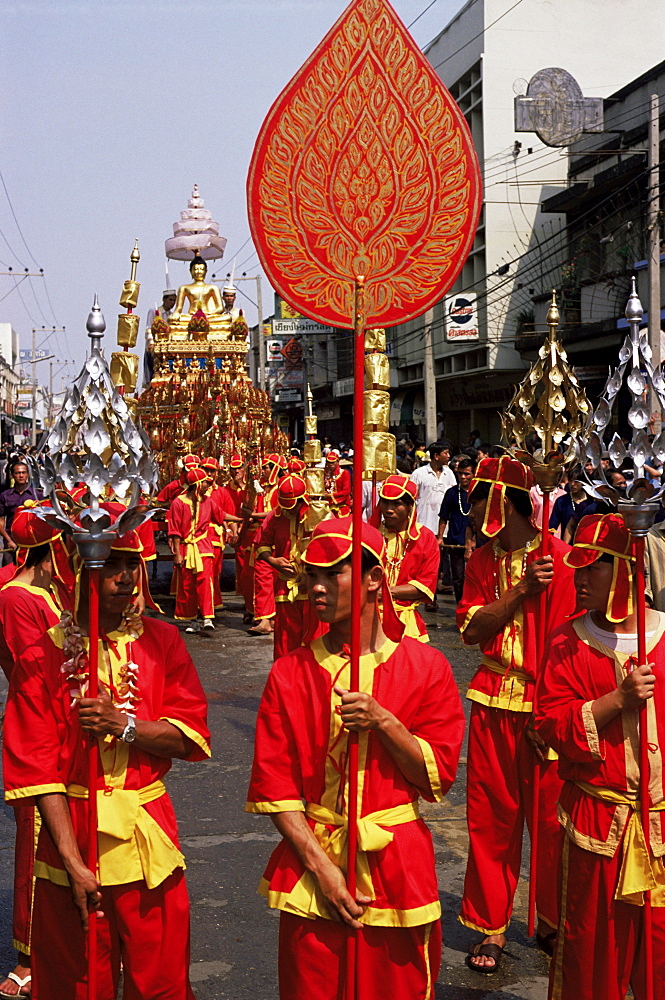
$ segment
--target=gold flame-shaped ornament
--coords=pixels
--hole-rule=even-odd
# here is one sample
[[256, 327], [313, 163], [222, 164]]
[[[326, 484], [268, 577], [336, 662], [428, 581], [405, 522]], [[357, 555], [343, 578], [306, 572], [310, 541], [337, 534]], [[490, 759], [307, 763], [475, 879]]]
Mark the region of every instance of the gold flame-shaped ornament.
[[[579, 454], [577, 438], [588, 422], [591, 407], [585, 393], [567, 360], [567, 355], [557, 338], [559, 315], [554, 290], [547, 318], [549, 333], [539, 352], [538, 358], [516, 390], [507, 410], [502, 415], [503, 438], [514, 456], [532, 468], [536, 481], [543, 477], [546, 488], [549, 480], [555, 485], [564, 466], [578, 460]], [[534, 433], [538, 446], [534, 447]]]
[[452, 285], [472, 246], [481, 207], [480, 168], [464, 116], [386, 0], [354, 0], [273, 104], [257, 139], [248, 176], [248, 210], [254, 243], [270, 283], [291, 306], [308, 316], [335, 327], [350, 327], [356, 276], [365, 276], [366, 326], [386, 327], [420, 315]]

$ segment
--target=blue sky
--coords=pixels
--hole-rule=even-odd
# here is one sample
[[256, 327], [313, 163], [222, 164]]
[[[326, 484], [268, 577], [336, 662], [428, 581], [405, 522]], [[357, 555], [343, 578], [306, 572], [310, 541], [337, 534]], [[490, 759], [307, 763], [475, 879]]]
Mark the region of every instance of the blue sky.
[[[142, 256], [137, 275], [142, 284], [138, 313], [144, 318], [164, 287], [164, 243], [196, 183], [228, 243], [224, 263], [214, 262], [209, 271], [228, 271], [237, 252], [240, 273], [256, 274], [259, 265], [249, 237], [245, 201], [245, 180], [255, 138], [271, 103], [347, 6], [339, 0], [0, 0], [0, 168], [21, 233], [17, 228], [5, 191], [0, 184], [0, 271], [44, 268], [52, 310], [41, 278], [22, 281], [16, 292], [14, 278], [0, 276], [0, 322], [12, 322], [24, 347], [29, 347], [32, 326], [66, 326], [66, 334], [54, 334], [45, 344], [61, 359], [82, 360], [86, 346], [85, 322], [95, 291], [107, 321], [107, 351], [114, 348], [118, 300], [123, 280], [129, 276], [129, 253], [137, 236]], [[415, 40], [423, 47], [463, 5], [457, 0], [416, 0], [392, 0], [398, 14], [407, 25], [423, 14], [411, 29]], [[172, 284], [186, 279], [186, 264], [171, 262]], [[257, 320], [255, 306], [238, 296], [251, 324]], [[272, 289], [263, 281], [264, 311], [270, 313]], [[242, 285], [254, 299], [255, 286]]]

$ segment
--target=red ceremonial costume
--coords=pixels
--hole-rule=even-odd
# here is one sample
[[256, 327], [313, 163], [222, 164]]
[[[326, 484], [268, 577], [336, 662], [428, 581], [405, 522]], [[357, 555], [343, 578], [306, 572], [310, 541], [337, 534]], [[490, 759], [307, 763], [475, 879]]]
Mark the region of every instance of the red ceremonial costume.
[[[254, 589], [253, 598], [255, 619], [260, 620], [274, 618], [276, 613], [275, 596], [275, 572], [265, 560], [257, 560], [258, 546], [262, 525], [260, 525], [254, 536], [250, 557], [250, 566], [253, 570]], [[273, 452], [262, 464], [268, 473], [262, 480], [265, 491], [257, 500], [257, 512], [269, 512], [275, 509], [278, 481], [281, 470], [286, 468], [287, 464], [285, 459]]]
[[[98, 919], [98, 1000], [110, 1000], [116, 996], [121, 962], [124, 972], [124, 997], [129, 1000], [160, 996], [164, 1000], [194, 1000], [188, 980], [189, 949], [188, 904], [174, 810], [162, 782], [172, 763], [114, 738], [99, 739], [100, 758], [98, 784], [99, 871], [104, 917]], [[52, 793], [66, 794], [76, 839], [84, 857], [87, 833], [87, 740], [77, 720], [76, 701], [82, 687], [75, 675], [82, 663], [61, 670], [66, 660], [64, 629], [58, 624], [23, 652], [12, 676], [5, 720], [4, 763], [5, 797], [12, 805], [32, 803], [34, 796]], [[158, 620], [134, 618], [100, 641], [100, 681], [116, 698], [132, 698], [137, 719], [166, 720], [182, 731], [193, 743], [190, 761], [209, 757], [206, 703], [193, 663], [176, 629]], [[44, 825], [40, 827], [35, 860], [35, 903], [32, 942], [32, 996], [37, 1000], [83, 1000], [87, 996], [85, 938], [59, 853]], [[121, 693], [129, 678], [134, 695]]]
[[[281, 480], [277, 491], [278, 505], [264, 520], [256, 540], [257, 570], [262, 561], [273, 572], [275, 609], [274, 655], [278, 657], [300, 646], [308, 632], [314, 625], [313, 616], [302, 581], [302, 570], [301, 549], [306, 530], [303, 520], [306, 509], [294, 510], [299, 500], [307, 499], [305, 481], [296, 476], [286, 476]], [[289, 560], [294, 571], [291, 576], [282, 571], [275, 572], [265, 560], [258, 559], [262, 553]]]
[[[223, 555], [226, 542], [226, 530], [224, 526], [224, 520], [219, 520], [219, 512], [235, 514], [234, 506], [226, 489], [214, 482], [209, 487], [206, 494], [211, 500], [217, 516], [212, 518], [209, 529], [209, 535], [213, 548], [213, 600], [215, 609], [221, 609], [223, 605], [223, 599], [221, 589], [221, 577], [223, 565]], [[213, 458], [205, 461], [203, 467], [210, 473], [217, 473], [217, 463]], [[214, 461], [215, 465], [210, 464]]]
[[337, 509], [339, 517], [345, 517], [351, 513], [351, 499], [352, 485], [351, 476], [348, 470], [339, 468], [340, 454], [335, 451], [329, 451], [326, 457], [326, 461], [324, 481], [326, 492], [329, 496], [332, 505]]
[[[224, 515], [215, 498], [188, 493], [174, 498], [168, 516], [168, 536], [179, 538], [184, 561], [183, 565], [177, 568], [176, 599], [174, 618], [181, 620], [193, 620], [199, 614], [205, 619], [214, 619], [214, 589], [213, 585], [214, 551], [210, 535], [210, 527], [213, 520], [223, 523]], [[197, 469], [187, 476], [199, 475], [205, 480], [205, 473]]]
[[[360, 656], [360, 688], [398, 718], [420, 744], [430, 786], [419, 790], [406, 779], [375, 732], [360, 734], [358, 891], [373, 899], [360, 920], [357, 963], [358, 996], [368, 1000], [388, 996], [402, 1000], [432, 998], [440, 960], [440, 908], [431, 834], [417, 811], [419, 794], [429, 801], [441, 801], [454, 780], [464, 727], [463, 711], [450, 667], [442, 654], [406, 637], [400, 643], [387, 637], [378, 652]], [[276, 660], [270, 673], [258, 713], [254, 760], [247, 809], [258, 814], [303, 811], [318, 841], [334, 863], [343, 868], [346, 848], [347, 733], [336, 710], [339, 700], [333, 686], [350, 687], [350, 662], [348, 656], [329, 653], [322, 636], [310, 644]], [[345, 944], [348, 930], [330, 920], [330, 913], [316, 881], [285, 839], [272, 854], [259, 889], [272, 907], [282, 910], [280, 934], [280, 995], [286, 1000], [340, 1000], [344, 995]], [[346, 522], [335, 520], [323, 522], [313, 532], [312, 541], [338, 529]], [[334, 544], [344, 542], [350, 551], [351, 539], [349, 534], [332, 536]], [[377, 532], [365, 524], [367, 530], [382, 542]]]
[[[514, 616], [492, 638], [480, 644], [483, 660], [470, 685], [466, 697], [473, 702], [470, 715], [467, 773], [467, 815], [469, 834], [469, 851], [460, 920], [466, 926], [491, 936], [504, 933], [509, 924], [521, 863], [524, 822], [531, 823], [534, 767], [537, 759], [525, 735], [533, 710], [534, 691], [538, 668], [536, 644], [540, 614], [540, 596], [526, 596]], [[476, 612], [497, 600], [522, 579], [529, 564], [539, 557], [540, 533], [523, 548], [507, 553], [495, 539], [475, 550], [467, 564], [462, 599], [457, 608], [457, 622], [464, 642], [468, 642], [466, 631]], [[555, 928], [558, 921], [557, 892], [552, 874], [557, 868], [560, 844], [555, 808], [561, 784], [554, 759], [541, 764], [536, 906], [539, 918]], [[470, 486], [469, 497], [478, 481], [492, 481], [484, 529], [492, 538], [503, 528], [503, 498], [506, 485], [529, 492], [531, 473], [520, 463], [506, 457], [482, 461]], [[570, 547], [552, 537], [549, 550], [554, 562], [554, 578], [548, 592], [548, 635], [576, 608], [572, 571], [562, 559]]]
[[[561, 908], [559, 932], [551, 969], [549, 997], [553, 1000], [623, 1000], [630, 985], [636, 1000], [643, 1000], [645, 993], [643, 892], [651, 889], [655, 983], [654, 998], [665, 997], [665, 789], [662, 749], [665, 745], [665, 614], [649, 612], [646, 650], [657, 679], [653, 698], [646, 701], [650, 774], [650, 857], [645, 850], [640, 813], [639, 711], [626, 709], [598, 730], [592, 710], [593, 702], [620, 687], [626, 675], [637, 667], [637, 635], [609, 633], [596, 627], [590, 612], [565, 625], [552, 636], [536, 694], [537, 727], [543, 738], [559, 752], [559, 773], [564, 782], [559, 801], [559, 820], [565, 833], [560, 874]], [[615, 555], [614, 587], [607, 616], [619, 621], [627, 616], [624, 582], [630, 587], [630, 537], [619, 515], [583, 517], [569, 558], [573, 565], [586, 565], [604, 552]], [[592, 539], [601, 520], [608, 537]], [[657, 614], [657, 628], [649, 622]]]
[[[380, 521], [380, 507], [376, 508], [370, 519], [370, 523], [380, 528], [385, 540], [386, 550], [386, 573], [389, 586], [410, 585], [423, 594], [423, 601], [430, 603], [435, 599], [440, 563], [440, 551], [438, 541], [434, 533], [425, 526], [416, 522], [416, 511], [417, 485], [407, 476], [397, 474], [388, 477], [380, 484], [379, 498], [396, 500], [406, 496], [414, 500], [409, 525], [400, 532], [389, 531]], [[430, 642], [426, 626], [417, 609], [419, 601], [405, 602], [395, 598], [395, 608], [405, 627], [405, 634], [424, 642]]]
[[[50, 546], [53, 573], [51, 587], [47, 590], [17, 579], [6, 582], [0, 591], [0, 666], [8, 680], [23, 650], [35, 644], [60, 619], [63, 603], [67, 603], [68, 594], [60, 573], [69, 584], [71, 577], [66, 551], [59, 532], [33, 514], [29, 508], [22, 507], [15, 514], [12, 526], [12, 536], [18, 545], [16, 566], [11, 566], [12, 576], [16, 576], [24, 566], [30, 550], [45, 544]], [[35, 805], [18, 803], [14, 811], [17, 826], [14, 863], [13, 927], [13, 947], [23, 954], [29, 955], [31, 951], [32, 913], [34, 893], [35, 821]]]

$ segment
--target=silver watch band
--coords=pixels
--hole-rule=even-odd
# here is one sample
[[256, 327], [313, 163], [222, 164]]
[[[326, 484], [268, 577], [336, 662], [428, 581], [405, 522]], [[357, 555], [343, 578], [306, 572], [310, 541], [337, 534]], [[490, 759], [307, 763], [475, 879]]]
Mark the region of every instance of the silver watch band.
[[128, 713], [126, 714], [127, 723], [121, 737], [122, 741], [129, 743], [134, 741], [136, 737], [136, 733], [135, 716]]

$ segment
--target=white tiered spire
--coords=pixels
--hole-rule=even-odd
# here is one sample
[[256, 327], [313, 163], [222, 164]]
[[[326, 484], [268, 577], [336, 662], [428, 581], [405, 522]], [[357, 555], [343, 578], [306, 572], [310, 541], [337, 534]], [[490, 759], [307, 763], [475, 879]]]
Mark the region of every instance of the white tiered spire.
[[187, 208], [180, 213], [180, 220], [173, 225], [174, 236], [166, 240], [165, 245], [166, 257], [172, 259], [190, 261], [197, 251], [205, 260], [222, 259], [227, 240], [219, 235], [219, 224], [213, 221], [211, 212], [205, 209], [205, 204], [199, 192], [198, 185], [195, 184]]

